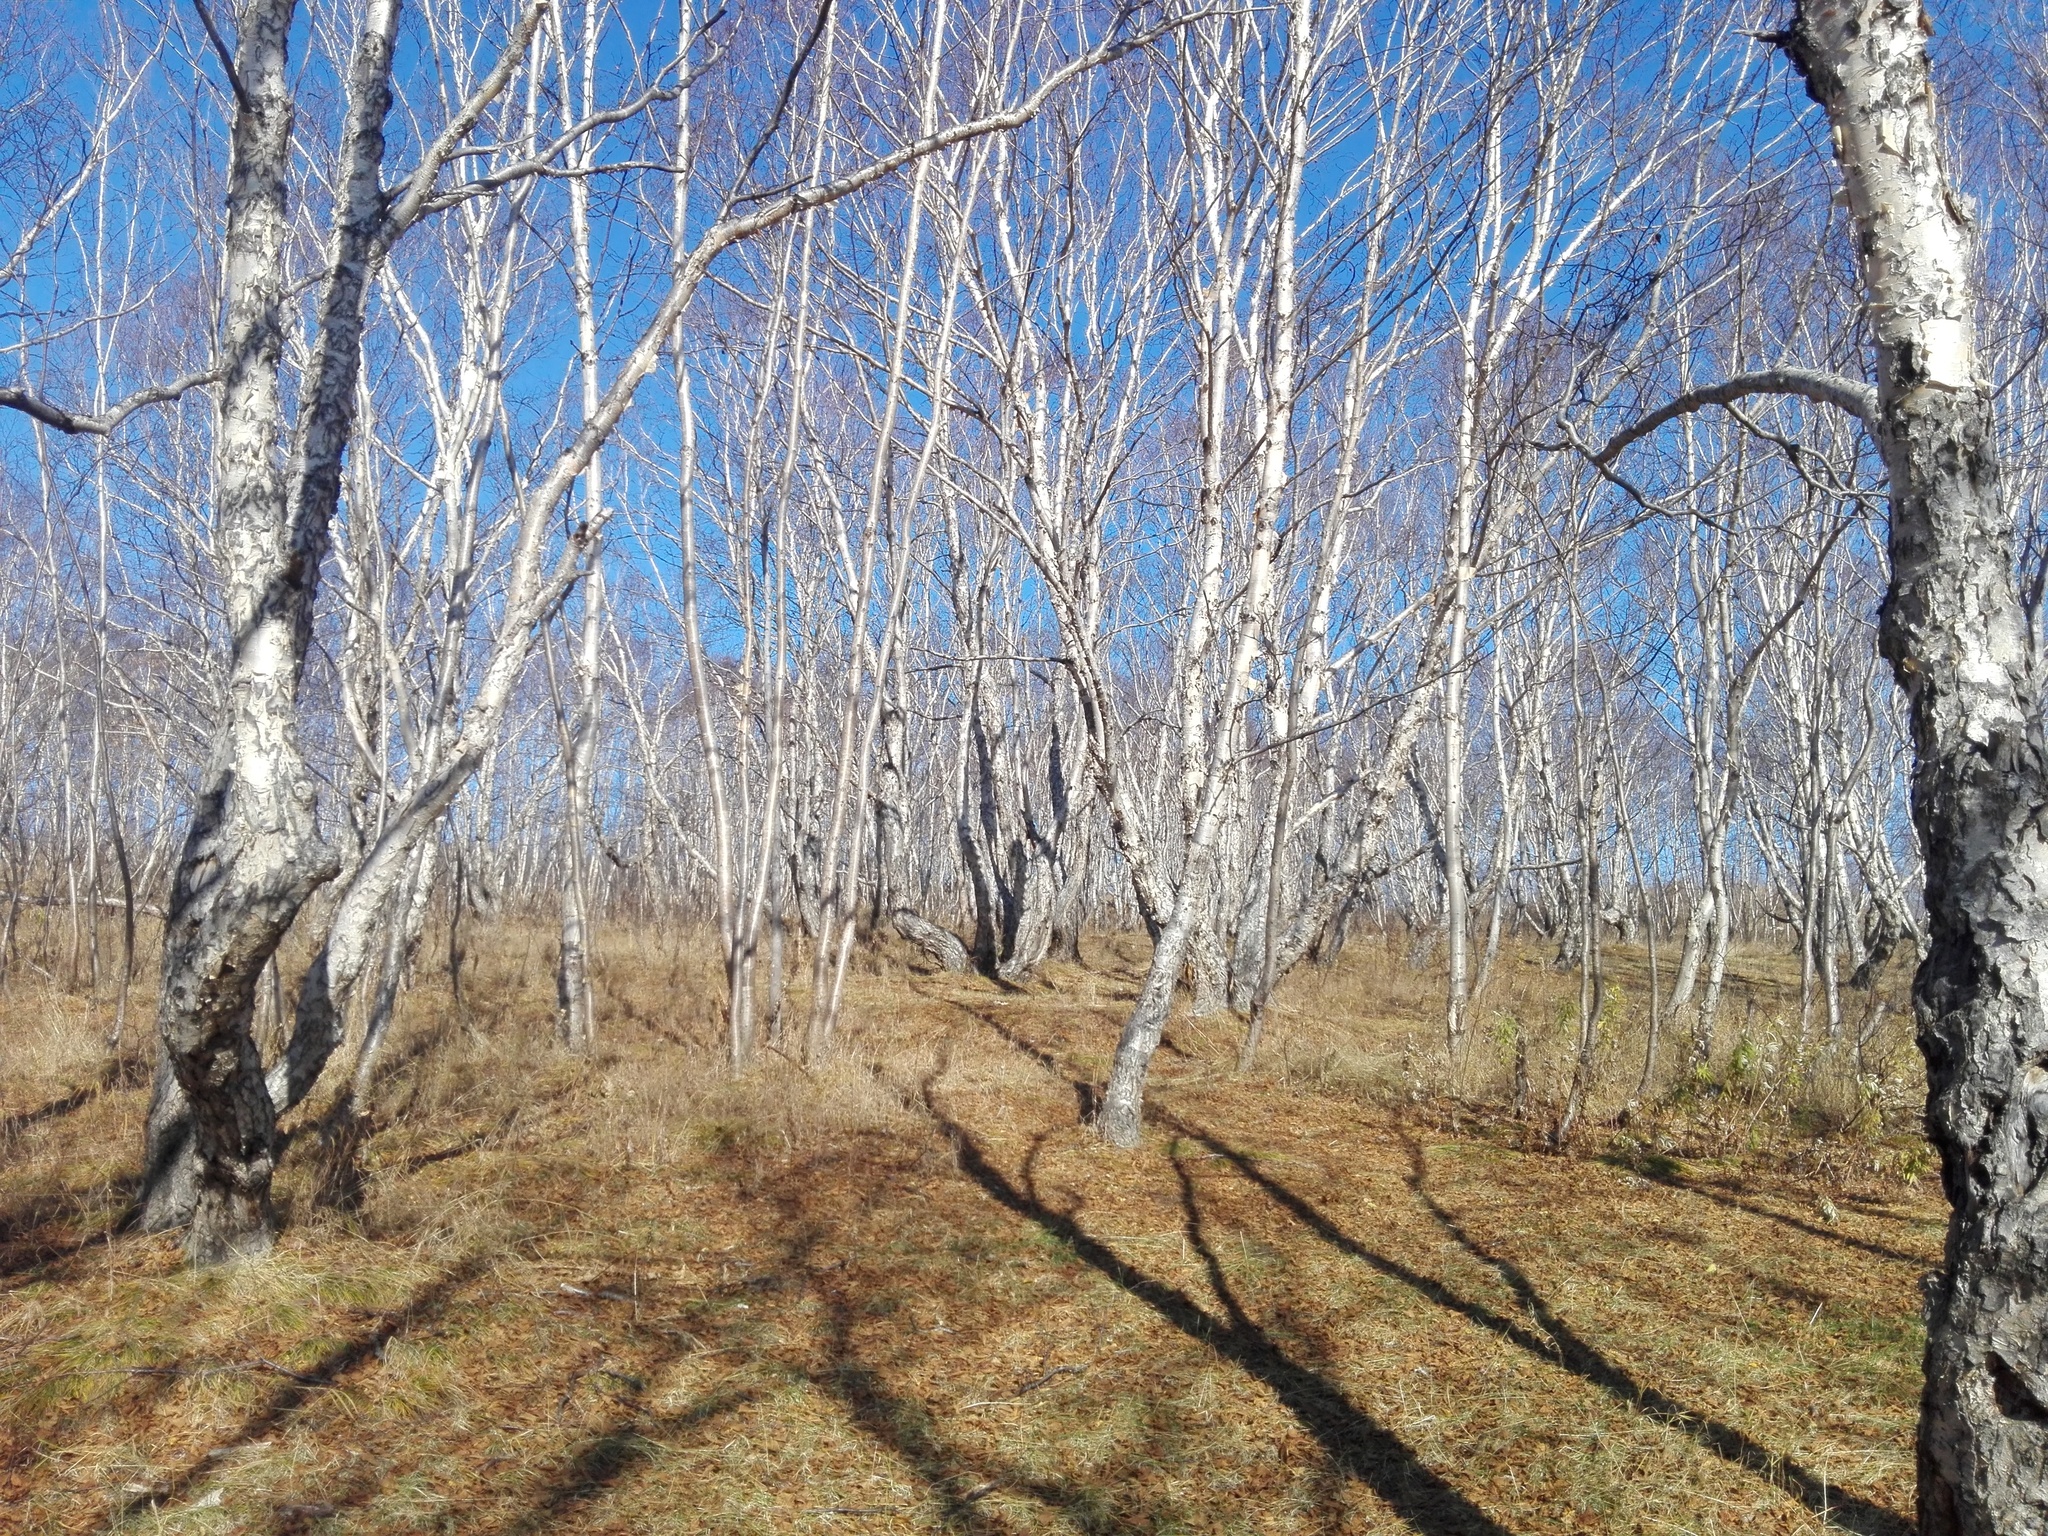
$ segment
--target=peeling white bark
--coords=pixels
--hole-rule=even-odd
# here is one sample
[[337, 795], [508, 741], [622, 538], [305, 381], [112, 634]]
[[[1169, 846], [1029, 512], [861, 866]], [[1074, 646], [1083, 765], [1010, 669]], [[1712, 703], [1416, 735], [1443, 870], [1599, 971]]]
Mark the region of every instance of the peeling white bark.
[[217, 441], [218, 543], [231, 647], [223, 713], [173, 883], [164, 937], [159, 1025], [165, 1061], [146, 1134], [142, 1220], [154, 1230], [189, 1221], [186, 1250], [194, 1262], [211, 1263], [266, 1250], [274, 1239], [269, 1185], [275, 1157], [273, 1110], [250, 1027], [258, 978], [308, 895], [337, 868], [314, 830], [314, 786], [296, 745], [296, 691], [315, 570], [307, 567], [291, 536], [287, 478], [281, 461], [284, 250], [293, 115], [286, 53], [294, 0], [266, 0], [246, 7], [239, 23], [236, 69], [242, 87], [232, 129], [225, 273], [224, 374]]
[[1974, 352], [1970, 279], [1973, 235], [1944, 167], [1925, 39], [1932, 28], [1919, 0], [1802, 0], [1785, 44], [1830, 121], [1855, 231], [1878, 366], [1876, 431], [1890, 477], [1892, 583], [1882, 611], [1881, 646], [1908, 701], [1915, 752], [1913, 809], [1926, 863], [1929, 945], [1914, 985], [1917, 1026], [1929, 1076], [1927, 1121], [1952, 1209], [1943, 1271], [1928, 1293], [1926, 1375], [1919, 1432], [1919, 1527], [1924, 1536], [2017, 1536], [2048, 1531], [2048, 1090], [2048, 854], [2040, 814], [2048, 799], [2048, 744], [2012, 566], [2011, 525], [2001, 501], [1992, 398]]
[[[1271, 354], [1264, 390], [1258, 489], [1241, 612], [1215, 720], [1201, 740], [1201, 792], [1188, 836], [1182, 876], [1169, 917], [1156, 943], [1147, 976], [1119, 1039], [1096, 1127], [1105, 1140], [1118, 1147], [1135, 1147], [1140, 1139], [1144, 1087], [1184, 959], [1210, 905], [1218, 839], [1239, 775], [1240, 720], [1258, 658], [1274, 641], [1277, 555], [1281, 506], [1289, 475], [1298, 348], [1296, 254], [1303, 179], [1309, 156], [1310, 97], [1315, 55], [1312, 11], [1306, 0], [1294, 0], [1288, 15], [1287, 91], [1282, 154], [1276, 189], [1268, 297]], [[1221, 992], [1221, 955], [1209, 967]]]

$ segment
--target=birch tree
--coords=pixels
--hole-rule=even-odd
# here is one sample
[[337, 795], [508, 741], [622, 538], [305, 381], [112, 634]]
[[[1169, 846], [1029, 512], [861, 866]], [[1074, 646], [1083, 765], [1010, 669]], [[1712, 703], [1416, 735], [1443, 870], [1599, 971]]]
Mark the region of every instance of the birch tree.
[[150, 1120], [144, 1218], [154, 1226], [188, 1219], [187, 1252], [199, 1263], [262, 1251], [272, 1239], [269, 1184], [276, 1155], [275, 1117], [308, 1093], [339, 1038], [340, 1008], [386, 933], [380, 917], [427, 835], [490, 749], [538, 628], [585, 572], [600, 525], [584, 524], [550, 554], [549, 519], [620, 420], [717, 254], [804, 210], [840, 199], [934, 152], [1024, 122], [1067, 79], [1142, 45], [1146, 36], [1117, 29], [984, 116], [940, 124], [826, 182], [727, 207], [697, 238], [574, 440], [529, 482], [492, 645], [438, 769], [418, 783], [351, 877], [301, 994], [291, 1049], [267, 1072], [250, 1030], [257, 980], [312, 893], [340, 873], [342, 860], [317, 827], [314, 784], [300, 740], [298, 702], [355, 414], [367, 292], [394, 244], [423, 218], [544, 172], [593, 131], [679, 89], [660, 85], [543, 145], [538, 155], [443, 186], [442, 173], [468, 156], [468, 139], [519, 71], [547, 7], [526, 5], [497, 36], [495, 63], [422, 148], [417, 165], [388, 188], [384, 163], [399, 5], [369, 0], [349, 48], [332, 217], [298, 386], [284, 388], [296, 97], [286, 54], [296, 8], [291, 0], [250, 0], [236, 14], [233, 45], [215, 38], [232, 99], [220, 362], [206, 374], [151, 388], [101, 415], [86, 416], [26, 391], [10, 391], [3, 402], [61, 430], [104, 433], [135, 409], [220, 379], [216, 551], [223, 574], [230, 648], [215, 746], [173, 885], [165, 938], [160, 1013], [164, 1068]]
[[1881, 614], [1880, 645], [1908, 706], [1914, 753], [1912, 807], [1925, 861], [1930, 943], [1913, 985], [1918, 1033], [1929, 1076], [1927, 1122], [1952, 1208], [1943, 1270], [1928, 1286], [1926, 1377], [1919, 1431], [1919, 1527], [1932, 1536], [1986, 1536], [2048, 1527], [2048, 1487], [2039, 1476], [2048, 1406], [2048, 1294], [2039, 1283], [2048, 1249], [2048, 1207], [2034, 1196], [2048, 1171], [2048, 1014], [2039, 995], [2041, 904], [2048, 859], [2035, 812], [2048, 793], [2028, 620], [2015, 582], [2011, 524], [2001, 500], [1993, 391], [1977, 346], [1975, 222], [1948, 173], [1927, 52], [1931, 21], [1917, 0], [1801, 0], [1780, 42], [1826, 116], [1846, 196], [1877, 384], [1789, 367], [1744, 374], [1690, 391], [1608, 442], [1613, 451], [1684, 412], [1764, 393], [1794, 393], [1859, 417], [1875, 441], [1889, 481], [1891, 581]]

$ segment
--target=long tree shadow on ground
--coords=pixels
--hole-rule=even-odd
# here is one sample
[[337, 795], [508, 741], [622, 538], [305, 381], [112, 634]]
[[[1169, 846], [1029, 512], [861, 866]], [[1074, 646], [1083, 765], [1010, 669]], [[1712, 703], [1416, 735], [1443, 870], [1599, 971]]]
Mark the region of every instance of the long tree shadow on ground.
[[923, 1096], [926, 1111], [954, 1148], [961, 1170], [995, 1201], [1065, 1243], [1075, 1255], [1187, 1337], [1219, 1353], [1267, 1388], [1318, 1443], [1337, 1470], [1371, 1489], [1422, 1536], [1509, 1536], [1509, 1532], [1443, 1477], [1423, 1463], [1406, 1444], [1353, 1404], [1334, 1383], [1290, 1358], [1243, 1310], [1226, 1301], [1226, 1318], [1218, 1318], [1184, 1293], [1132, 1267], [1068, 1216], [1045, 1205], [1027, 1183], [1020, 1187], [990, 1163], [971, 1134], [937, 1108], [928, 1083]]
[[1668, 1188], [1697, 1197], [1752, 1216], [1771, 1221], [1809, 1236], [1845, 1246], [1879, 1258], [1924, 1270], [1937, 1261], [1929, 1256], [1918, 1256], [1878, 1243], [1827, 1228], [1716, 1189], [1687, 1181], [1653, 1163], [1644, 1163], [1616, 1158], [1608, 1160], [1634, 1174]]
[[[852, 1347], [853, 1305], [844, 1294], [833, 1294], [829, 1300], [828, 1367], [814, 1382], [840, 1400], [855, 1425], [912, 1471], [938, 1505], [946, 1525], [970, 1531], [1001, 1529], [1001, 1523], [991, 1524], [978, 1504], [991, 1493], [1005, 1491], [1024, 1494], [1055, 1513], [1084, 1536], [1105, 1536], [1156, 1529], [1156, 1521], [1132, 1523], [1115, 1514], [1106, 1493], [1038, 1478], [1005, 1461], [956, 1449], [941, 1437], [924, 1405], [890, 1390], [880, 1374], [862, 1361]], [[871, 1513], [908, 1513], [909, 1506]]]
[[1078, 1116], [1082, 1124], [1092, 1123], [1097, 1109], [1096, 1092], [1093, 1084], [1067, 1073], [1053, 1054], [1027, 1039], [985, 1011], [955, 1005], [996, 1034], [1015, 1050], [1023, 1054], [1051, 1074], [1066, 1082], [1075, 1095]]
[[1848, 1493], [1796, 1462], [1777, 1454], [1737, 1429], [1689, 1409], [1660, 1390], [1642, 1383], [1563, 1323], [1520, 1269], [1477, 1244], [1424, 1189], [1419, 1150], [1411, 1140], [1411, 1186], [1425, 1208], [1461, 1246], [1496, 1272], [1535, 1318], [1541, 1334], [1358, 1242], [1291, 1188], [1260, 1168], [1255, 1159], [1206, 1130], [1161, 1111], [1159, 1122], [1209, 1150], [1330, 1246], [1550, 1364], [1558, 1365], [1727, 1461], [1784, 1489], [1809, 1509], [1862, 1536], [1912, 1536], [1913, 1525], [1888, 1509]]
[[[941, 1434], [925, 1404], [892, 1389], [871, 1363], [861, 1357], [854, 1344], [856, 1305], [846, 1288], [844, 1259], [824, 1270], [810, 1269], [810, 1294], [824, 1303], [823, 1369], [808, 1374], [811, 1385], [837, 1399], [852, 1425], [913, 1473], [936, 1503], [946, 1524], [971, 1531], [990, 1527], [980, 1501], [997, 1492], [1021, 1493], [1055, 1514], [1084, 1536], [1113, 1536], [1157, 1529], [1162, 1523], [1152, 1511], [1140, 1511], [1135, 1522], [1115, 1512], [1111, 1496], [1100, 1489], [1046, 1479], [1003, 1458], [959, 1448]], [[803, 1272], [813, 1242], [839, 1221], [811, 1208], [812, 1181], [801, 1176], [785, 1180], [779, 1199], [784, 1223], [795, 1231], [776, 1270]], [[942, 1046], [940, 1058], [914, 1095], [896, 1094], [907, 1107], [923, 1106], [950, 1059], [950, 1050]], [[861, 1514], [906, 1513], [907, 1508], [865, 1511]]]
[[106, 1087], [111, 1085], [117, 1072], [109, 1067], [98, 1083], [81, 1087], [35, 1108], [0, 1117], [0, 1144], [31, 1127], [69, 1114], [93, 1102]]
[[[656, 1372], [705, 1348], [701, 1340], [685, 1329], [662, 1330], [663, 1343], [636, 1356], [633, 1373], [608, 1368], [610, 1351], [567, 1379], [571, 1393], [579, 1382], [603, 1377], [622, 1389], [601, 1391], [619, 1410], [565, 1448], [558, 1469], [546, 1475], [519, 1510], [487, 1528], [494, 1536], [539, 1536], [567, 1528], [580, 1512], [654, 1468], [669, 1446], [662, 1440], [704, 1427], [769, 1395], [763, 1388], [720, 1384], [699, 1394], [681, 1409], [663, 1414], [641, 1399]], [[791, 1237], [775, 1270], [803, 1273], [824, 1230], [814, 1224], [805, 1224]], [[748, 1279], [715, 1288], [710, 1295], [726, 1300], [749, 1291]], [[372, 1487], [359, 1502], [367, 1502], [378, 1490]]]
[[[1544, 1331], [1542, 1336], [1351, 1238], [1301, 1196], [1261, 1169], [1250, 1155], [1161, 1108], [1154, 1099], [1145, 1116], [1206, 1147], [1331, 1246], [1547, 1362], [1560, 1365], [1720, 1457], [1785, 1489], [1812, 1511], [1861, 1536], [1913, 1536], [1914, 1524], [1890, 1510], [1846, 1492], [1798, 1463], [1769, 1450], [1738, 1430], [1687, 1408], [1656, 1388], [1644, 1386], [1560, 1321], [1520, 1271], [1477, 1246], [1446, 1215], [1421, 1186], [1419, 1169], [1411, 1175], [1411, 1184], [1428, 1209], [1466, 1249], [1493, 1268], [1528, 1307]], [[1825, 1231], [1728, 1196], [1667, 1178], [1658, 1181], [1740, 1210], [1904, 1262], [1921, 1263], [1900, 1252]], [[966, 1012], [1069, 1086], [1087, 1103], [1093, 1087], [1067, 1072], [1053, 1054], [974, 1009]]]
[[284, 1378], [275, 1393], [211, 1450], [117, 1511], [121, 1517], [140, 1513], [153, 1504], [159, 1507], [181, 1500], [195, 1485], [220, 1469], [220, 1452], [258, 1442], [286, 1423], [321, 1390], [334, 1387], [345, 1376], [380, 1353], [384, 1346], [410, 1326], [439, 1318], [469, 1284], [485, 1273], [489, 1262], [484, 1255], [469, 1255], [417, 1290], [401, 1307], [374, 1312], [372, 1325], [338, 1344], [307, 1371], [277, 1372]]
[[762, 1394], [754, 1389], [719, 1389], [708, 1392], [678, 1412], [645, 1418], [634, 1412], [580, 1442], [570, 1454], [561, 1471], [551, 1478], [528, 1510], [499, 1529], [503, 1536], [538, 1536], [563, 1529], [563, 1523], [611, 1489], [655, 1463], [662, 1449], [655, 1435], [677, 1433], [706, 1425], [757, 1400]]
[[1494, 1270], [1555, 1344], [1559, 1360], [1574, 1373], [1681, 1432], [1720, 1457], [1783, 1486], [1810, 1509], [1863, 1536], [1912, 1536], [1914, 1526], [1889, 1510], [1847, 1493], [1790, 1459], [1767, 1449], [1737, 1429], [1688, 1409], [1654, 1387], [1641, 1385], [1560, 1319], [1524, 1272], [1471, 1237], [1428, 1191], [1422, 1148], [1408, 1139], [1412, 1190], [1438, 1223], [1471, 1255]]
[[[113, 1233], [123, 1230], [123, 1221], [140, 1181], [131, 1177], [111, 1182], [110, 1215], [103, 1219], [81, 1209], [81, 1195], [71, 1192], [33, 1196], [0, 1213], [0, 1291], [12, 1290], [18, 1285], [55, 1278], [54, 1272], [68, 1259], [107, 1241]], [[44, 1235], [53, 1226], [64, 1226], [63, 1236]]]
[[[808, 1169], [790, 1175], [770, 1198], [780, 1207], [786, 1235], [779, 1255], [765, 1273], [780, 1280], [801, 1276], [807, 1294], [823, 1304], [822, 1364], [802, 1372], [802, 1380], [841, 1408], [849, 1425], [904, 1467], [925, 1491], [919, 1500], [899, 1505], [815, 1509], [807, 1513], [828, 1519], [907, 1515], [929, 1500], [947, 1527], [972, 1532], [1008, 1529], [982, 1502], [996, 1492], [1020, 1493], [1055, 1513], [1082, 1536], [1121, 1536], [1158, 1528], [1156, 1519], [1130, 1523], [1113, 1512], [1107, 1492], [1046, 1480], [1004, 1459], [960, 1448], [944, 1438], [924, 1404], [891, 1388], [880, 1371], [861, 1357], [852, 1342], [858, 1307], [841, 1280], [845, 1260], [820, 1267], [816, 1249], [837, 1224], [810, 1209]], [[559, 1466], [513, 1516], [489, 1528], [494, 1536], [536, 1536], [566, 1528], [601, 1498], [656, 1470], [668, 1438], [709, 1424], [768, 1395], [759, 1387], [721, 1387], [706, 1391], [677, 1413], [652, 1413], [637, 1401], [639, 1387], [613, 1396], [621, 1411], [568, 1447]], [[688, 1352], [672, 1342], [636, 1364], [650, 1374]], [[721, 1287], [717, 1293], [729, 1297], [752, 1293], [753, 1278]]]

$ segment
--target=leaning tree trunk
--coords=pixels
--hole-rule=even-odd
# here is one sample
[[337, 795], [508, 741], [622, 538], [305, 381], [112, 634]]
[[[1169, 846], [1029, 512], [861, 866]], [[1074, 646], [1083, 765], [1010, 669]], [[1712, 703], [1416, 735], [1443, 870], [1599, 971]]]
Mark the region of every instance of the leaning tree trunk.
[[1944, 172], [1919, 0], [1802, 0], [1786, 45], [1830, 121], [1856, 233], [1879, 370], [1874, 430], [1890, 477], [1892, 583], [1881, 614], [1881, 646], [1908, 701], [1914, 746], [1913, 813], [1924, 850], [1930, 945], [1914, 984], [1918, 1039], [1928, 1067], [1927, 1130], [1939, 1153], [1951, 1212], [1943, 1272], [1928, 1291], [1926, 1373], [1919, 1432], [1919, 1517], [1922, 1536], [2011, 1536], [2048, 1531], [2048, 987], [2048, 848], [2041, 816], [2048, 799], [2048, 751], [2012, 567], [2011, 523], [2001, 503], [1991, 390], [1975, 350], [1970, 289], [1974, 231]]
[[363, 273], [346, 259], [364, 249], [383, 208], [375, 177], [381, 163], [395, 6], [378, 4], [366, 18], [352, 72], [345, 189], [335, 231], [334, 267], [323, 286], [319, 336], [309, 365], [289, 467], [280, 461], [286, 190], [291, 167], [292, 104], [286, 57], [294, 0], [265, 0], [242, 9], [236, 54], [237, 92], [228, 183], [216, 556], [222, 568], [231, 648], [220, 719], [173, 883], [164, 936], [159, 1024], [165, 1063], [146, 1133], [142, 1220], [152, 1228], [173, 1225], [189, 1211], [187, 1254], [201, 1264], [266, 1250], [274, 1239], [269, 1189], [275, 1154], [275, 1114], [250, 1026], [257, 980], [308, 896], [337, 869], [316, 833], [313, 780], [297, 747], [296, 694], [310, 637], [312, 599], [327, 531], [327, 518], [296, 515], [331, 500], [350, 423], [359, 346]]
[[222, 573], [230, 648], [221, 714], [174, 878], [165, 923], [158, 1022], [165, 1060], [146, 1126], [141, 1221], [153, 1231], [188, 1222], [187, 1255], [200, 1264], [266, 1251], [275, 1235], [268, 1191], [275, 1158], [275, 1108], [250, 1026], [258, 979], [308, 897], [339, 868], [316, 834], [314, 782], [297, 745], [296, 696], [311, 637], [313, 604], [353, 418], [365, 293], [387, 203], [380, 184], [397, 2], [377, 0], [366, 8], [351, 65], [338, 204], [288, 459], [281, 455], [287, 181], [292, 169], [292, 99], [286, 56], [295, 0], [263, 0], [241, 8], [236, 49], [237, 96], [228, 181], [215, 556]]
[[218, 431], [218, 506], [231, 635], [228, 678], [204, 779], [173, 882], [164, 931], [159, 1024], [163, 1047], [146, 1135], [142, 1222], [149, 1231], [189, 1222], [192, 1254], [206, 1262], [269, 1248], [272, 1238], [269, 1187], [275, 1127], [251, 1026], [257, 980], [311, 886], [304, 867], [318, 863], [309, 779], [294, 747], [294, 676], [288, 621], [264, 600], [264, 583], [283, 551], [285, 484], [276, 456], [286, 191], [292, 115], [285, 59], [292, 4], [272, 2], [242, 17], [236, 63], [243, 90], [233, 126], [228, 195], [224, 377]]

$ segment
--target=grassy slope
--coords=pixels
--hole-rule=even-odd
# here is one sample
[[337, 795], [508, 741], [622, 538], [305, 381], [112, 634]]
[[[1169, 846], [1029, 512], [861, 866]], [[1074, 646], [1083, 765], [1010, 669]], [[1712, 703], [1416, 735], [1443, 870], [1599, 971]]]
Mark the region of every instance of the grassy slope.
[[[694, 952], [614, 954], [605, 982], [615, 1011], [599, 1061], [570, 1063], [545, 1046], [546, 944], [509, 933], [486, 947], [470, 1019], [452, 1020], [438, 982], [418, 989], [386, 1099], [368, 1207], [350, 1220], [308, 1208], [304, 1147], [287, 1160], [288, 1233], [275, 1257], [233, 1273], [185, 1274], [169, 1240], [114, 1234], [143, 1094], [131, 1085], [97, 1089], [93, 1034], [56, 1003], [9, 1005], [0, 1129], [0, 1528], [34, 1531], [1382, 1531], [1860, 1531], [1905, 1536], [1919, 1345], [1915, 1278], [1938, 1258], [1941, 1208], [1872, 1141], [1804, 1143], [1797, 1175], [1783, 1155], [1685, 1159], [1755, 1138], [1749, 1111], [1611, 1138], [1597, 1128], [1568, 1159], [1523, 1149], [1541, 1138], [1442, 1094], [1422, 1051], [1430, 988], [1375, 945], [1299, 985], [1276, 1015], [1266, 1066], [1238, 1078], [1228, 1023], [1178, 1024], [1157, 1066], [1154, 1129], [1136, 1155], [1103, 1151], [1077, 1125], [1132, 988], [1130, 949], [1022, 992], [878, 964], [856, 980], [844, 1050], [812, 1074], [776, 1059], [747, 1083], [724, 1083], [709, 1062], [708, 971]], [[1530, 965], [1501, 985], [1534, 1018], [1566, 987]], [[1606, 1077], [1632, 1079], [1637, 1045], [1615, 1045]], [[1554, 1027], [1538, 1075], [1555, 1083]]]

